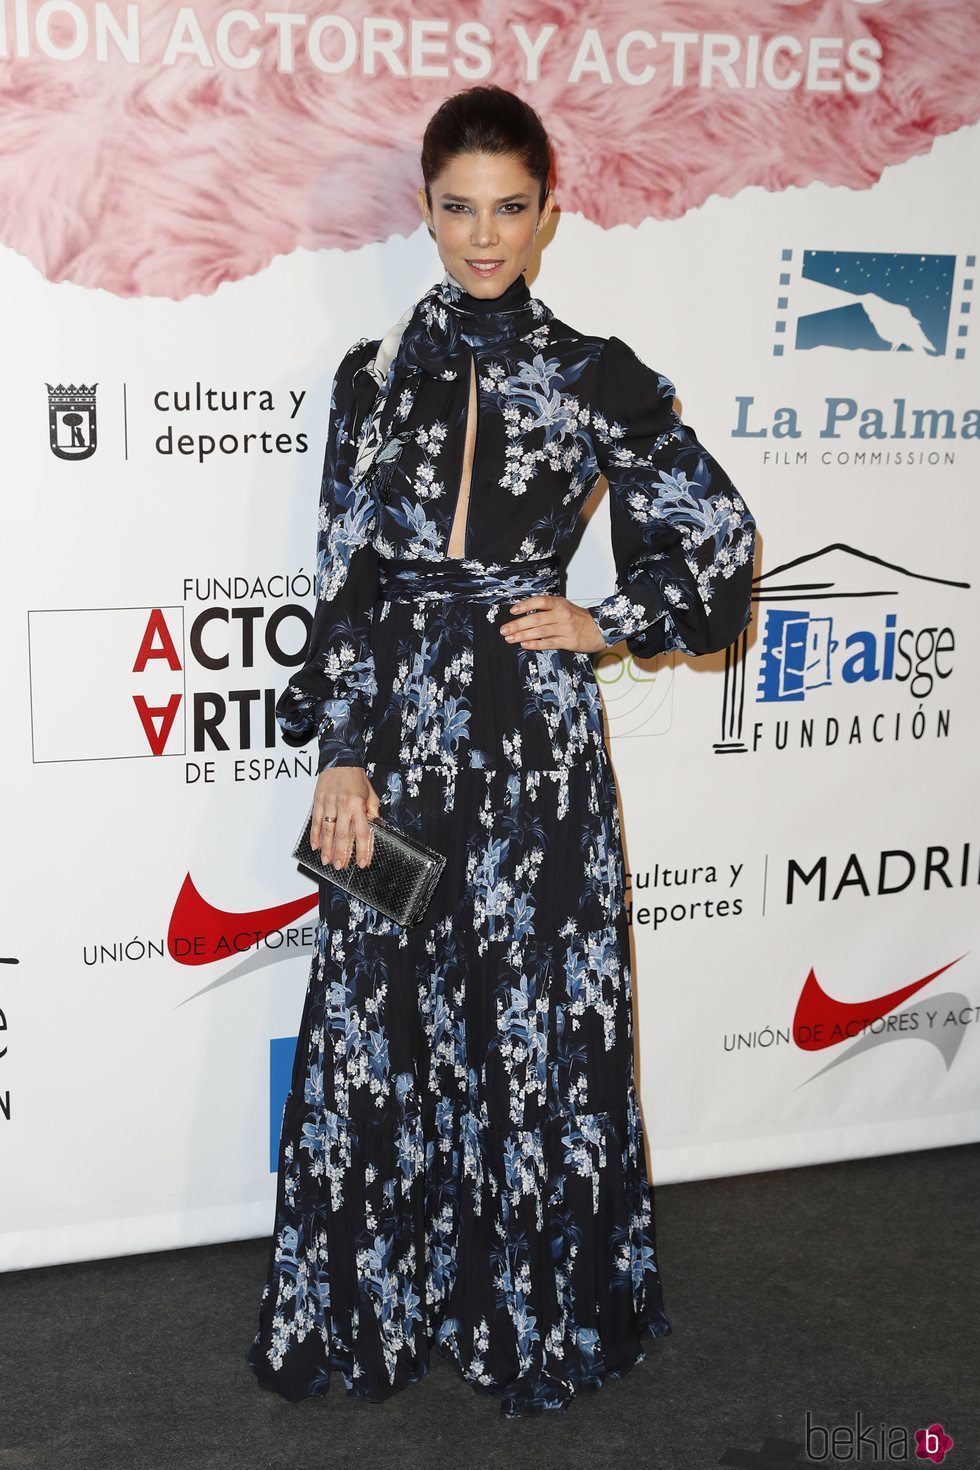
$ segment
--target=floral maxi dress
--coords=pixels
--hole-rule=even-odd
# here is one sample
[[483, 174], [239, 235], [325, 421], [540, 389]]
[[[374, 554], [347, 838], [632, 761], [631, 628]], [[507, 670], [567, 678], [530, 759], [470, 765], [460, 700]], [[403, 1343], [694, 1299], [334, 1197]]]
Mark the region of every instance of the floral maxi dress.
[[[276, 711], [286, 743], [319, 742], [319, 767], [364, 766], [387, 818], [448, 857], [424, 919], [405, 928], [328, 883], [322, 884], [316, 942], [282, 1122], [276, 1212], [258, 1330], [244, 1357], [260, 1383], [294, 1400], [325, 1393], [336, 1371], [351, 1394], [377, 1401], [423, 1376], [433, 1344], [510, 1415], [556, 1408], [631, 1367], [650, 1338], [669, 1333], [655, 1248], [652, 1206], [633, 1071], [632, 988], [618, 806], [591, 654], [508, 644], [498, 631], [515, 599], [563, 591], [563, 555], [599, 476], [607, 477], [617, 587], [590, 609], [609, 647], [621, 641], [639, 658], [674, 649], [693, 655], [725, 648], [748, 624], [755, 521], [728, 476], [673, 411], [674, 387], [617, 338], [582, 335], [530, 294], [522, 276], [493, 302], [473, 298], [448, 274], [416, 304], [388, 372], [385, 410], [371, 432], [402, 449], [385, 476], [352, 477], [358, 438], [378, 388], [370, 370], [380, 341], [359, 341], [344, 355], [334, 380], [319, 511], [316, 609], [304, 657]], [[460, 486], [473, 367], [479, 395], [463, 557], [446, 555]]]

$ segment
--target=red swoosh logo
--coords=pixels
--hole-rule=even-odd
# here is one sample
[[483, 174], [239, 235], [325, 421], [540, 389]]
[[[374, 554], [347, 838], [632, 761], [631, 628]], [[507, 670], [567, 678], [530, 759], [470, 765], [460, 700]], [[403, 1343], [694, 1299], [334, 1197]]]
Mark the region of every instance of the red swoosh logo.
[[317, 906], [318, 892], [269, 908], [241, 913], [228, 912], [215, 907], [202, 898], [188, 873], [184, 881], [174, 906], [168, 931], [168, 950], [172, 958], [185, 965], [201, 965], [246, 952], [264, 938]]
[[793, 1022], [793, 1038], [802, 1050], [818, 1051], [852, 1038], [962, 959], [962, 955], [924, 977], [889, 993], [866, 1001], [848, 1002], [837, 1000], [824, 991], [811, 968], [798, 1001]]

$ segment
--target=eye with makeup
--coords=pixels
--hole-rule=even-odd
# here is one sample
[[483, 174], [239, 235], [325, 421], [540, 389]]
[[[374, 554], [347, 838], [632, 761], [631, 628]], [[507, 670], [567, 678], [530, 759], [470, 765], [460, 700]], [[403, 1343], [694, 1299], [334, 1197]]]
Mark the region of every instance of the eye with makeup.
[[[445, 211], [453, 213], [467, 212], [470, 207], [455, 201], [444, 201], [441, 206]], [[527, 205], [520, 202], [510, 202], [501, 206], [501, 211], [507, 213], [516, 214], [526, 210]]]

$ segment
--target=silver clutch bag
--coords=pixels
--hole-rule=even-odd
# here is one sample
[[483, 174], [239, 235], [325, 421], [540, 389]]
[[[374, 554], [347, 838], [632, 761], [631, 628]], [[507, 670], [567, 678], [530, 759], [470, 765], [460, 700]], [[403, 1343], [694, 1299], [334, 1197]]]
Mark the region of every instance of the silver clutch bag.
[[372, 834], [371, 857], [366, 867], [357, 866], [355, 843], [351, 843], [351, 859], [345, 867], [337, 868], [331, 862], [323, 863], [319, 851], [312, 848], [310, 840], [312, 805], [292, 854], [300, 866], [320, 881], [328, 881], [402, 925], [414, 924], [424, 914], [446, 863], [446, 857], [423, 844], [391, 824], [379, 815], [368, 819]]

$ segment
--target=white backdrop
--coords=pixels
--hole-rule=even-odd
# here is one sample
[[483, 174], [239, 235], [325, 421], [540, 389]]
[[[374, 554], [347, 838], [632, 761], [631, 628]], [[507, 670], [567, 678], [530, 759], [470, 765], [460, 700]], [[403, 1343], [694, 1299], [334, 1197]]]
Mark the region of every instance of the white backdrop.
[[[621, 647], [598, 663], [621, 795], [634, 937], [642, 1095], [656, 1183], [967, 1141], [980, 1136], [977, 1054], [980, 833], [977, 766], [980, 399], [973, 314], [980, 214], [973, 186], [980, 154], [974, 102], [866, 179], [851, 154], [802, 178], [791, 132], [808, 118], [802, 100], [778, 145], [786, 167], [668, 195], [657, 157], [629, 183], [606, 174], [622, 223], [587, 205], [577, 174], [530, 286], [562, 318], [588, 332], [619, 335], [677, 383], [685, 416], [730, 472], [759, 520], [758, 598], [748, 635], [726, 655], [633, 662]], [[60, 194], [40, 178], [0, 215], [0, 379], [7, 471], [3, 504], [4, 872], [0, 978], [0, 1144], [3, 1150], [2, 1265], [18, 1267], [265, 1234], [272, 1227], [273, 1147], [309, 965], [316, 896], [287, 854], [310, 795], [316, 756], [280, 745], [270, 709], [302, 642], [330, 382], [341, 353], [360, 336], [379, 336], [442, 272], [429, 235], [394, 211], [391, 229], [345, 239], [335, 212], [313, 244], [299, 233], [215, 273], [208, 264], [223, 230], [245, 251], [233, 206], [209, 194], [175, 242], [170, 276], [161, 239], [121, 227], [118, 192], [138, 187], [112, 169], [82, 208], [66, 164]], [[16, 88], [42, 76], [83, 89], [99, 58], [58, 59], [17, 37], [6, 5], [7, 135]], [[604, 492], [570, 566], [568, 596], [587, 602], [612, 589]], [[837, 14], [844, 37], [888, 11], [909, 28], [922, 6], [794, 5], [797, 31]], [[704, 176], [710, 139], [692, 127], [662, 139], [672, 173]], [[833, 94], [853, 143], [856, 112], [902, 90], [885, 47], [875, 90]], [[141, 80], [191, 92], [199, 60], [169, 70], [147, 41]], [[763, 83], [735, 100], [769, 143], [769, 106], [786, 92]], [[287, 155], [266, 158], [269, 212], [297, 186]], [[518, 90], [569, 133], [576, 113], [527, 81]], [[349, 175], [336, 160], [306, 182], [316, 207]], [[465, 77], [418, 84], [420, 121]], [[164, 183], [142, 169], [138, 188], [165, 222]], [[698, 67], [673, 90], [709, 108]], [[106, 7], [62, 7], [64, 48], [72, 26]], [[399, 166], [413, 191], [420, 123]], [[588, 84], [631, 94], [637, 87], [614, 76]], [[950, 81], [938, 63], [927, 80], [935, 98]], [[773, 33], [779, 5], [767, 5], [756, 25]], [[119, 80], [105, 67], [104, 108]], [[327, 121], [341, 94], [321, 93]], [[90, 142], [74, 133], [79, 168]]]

